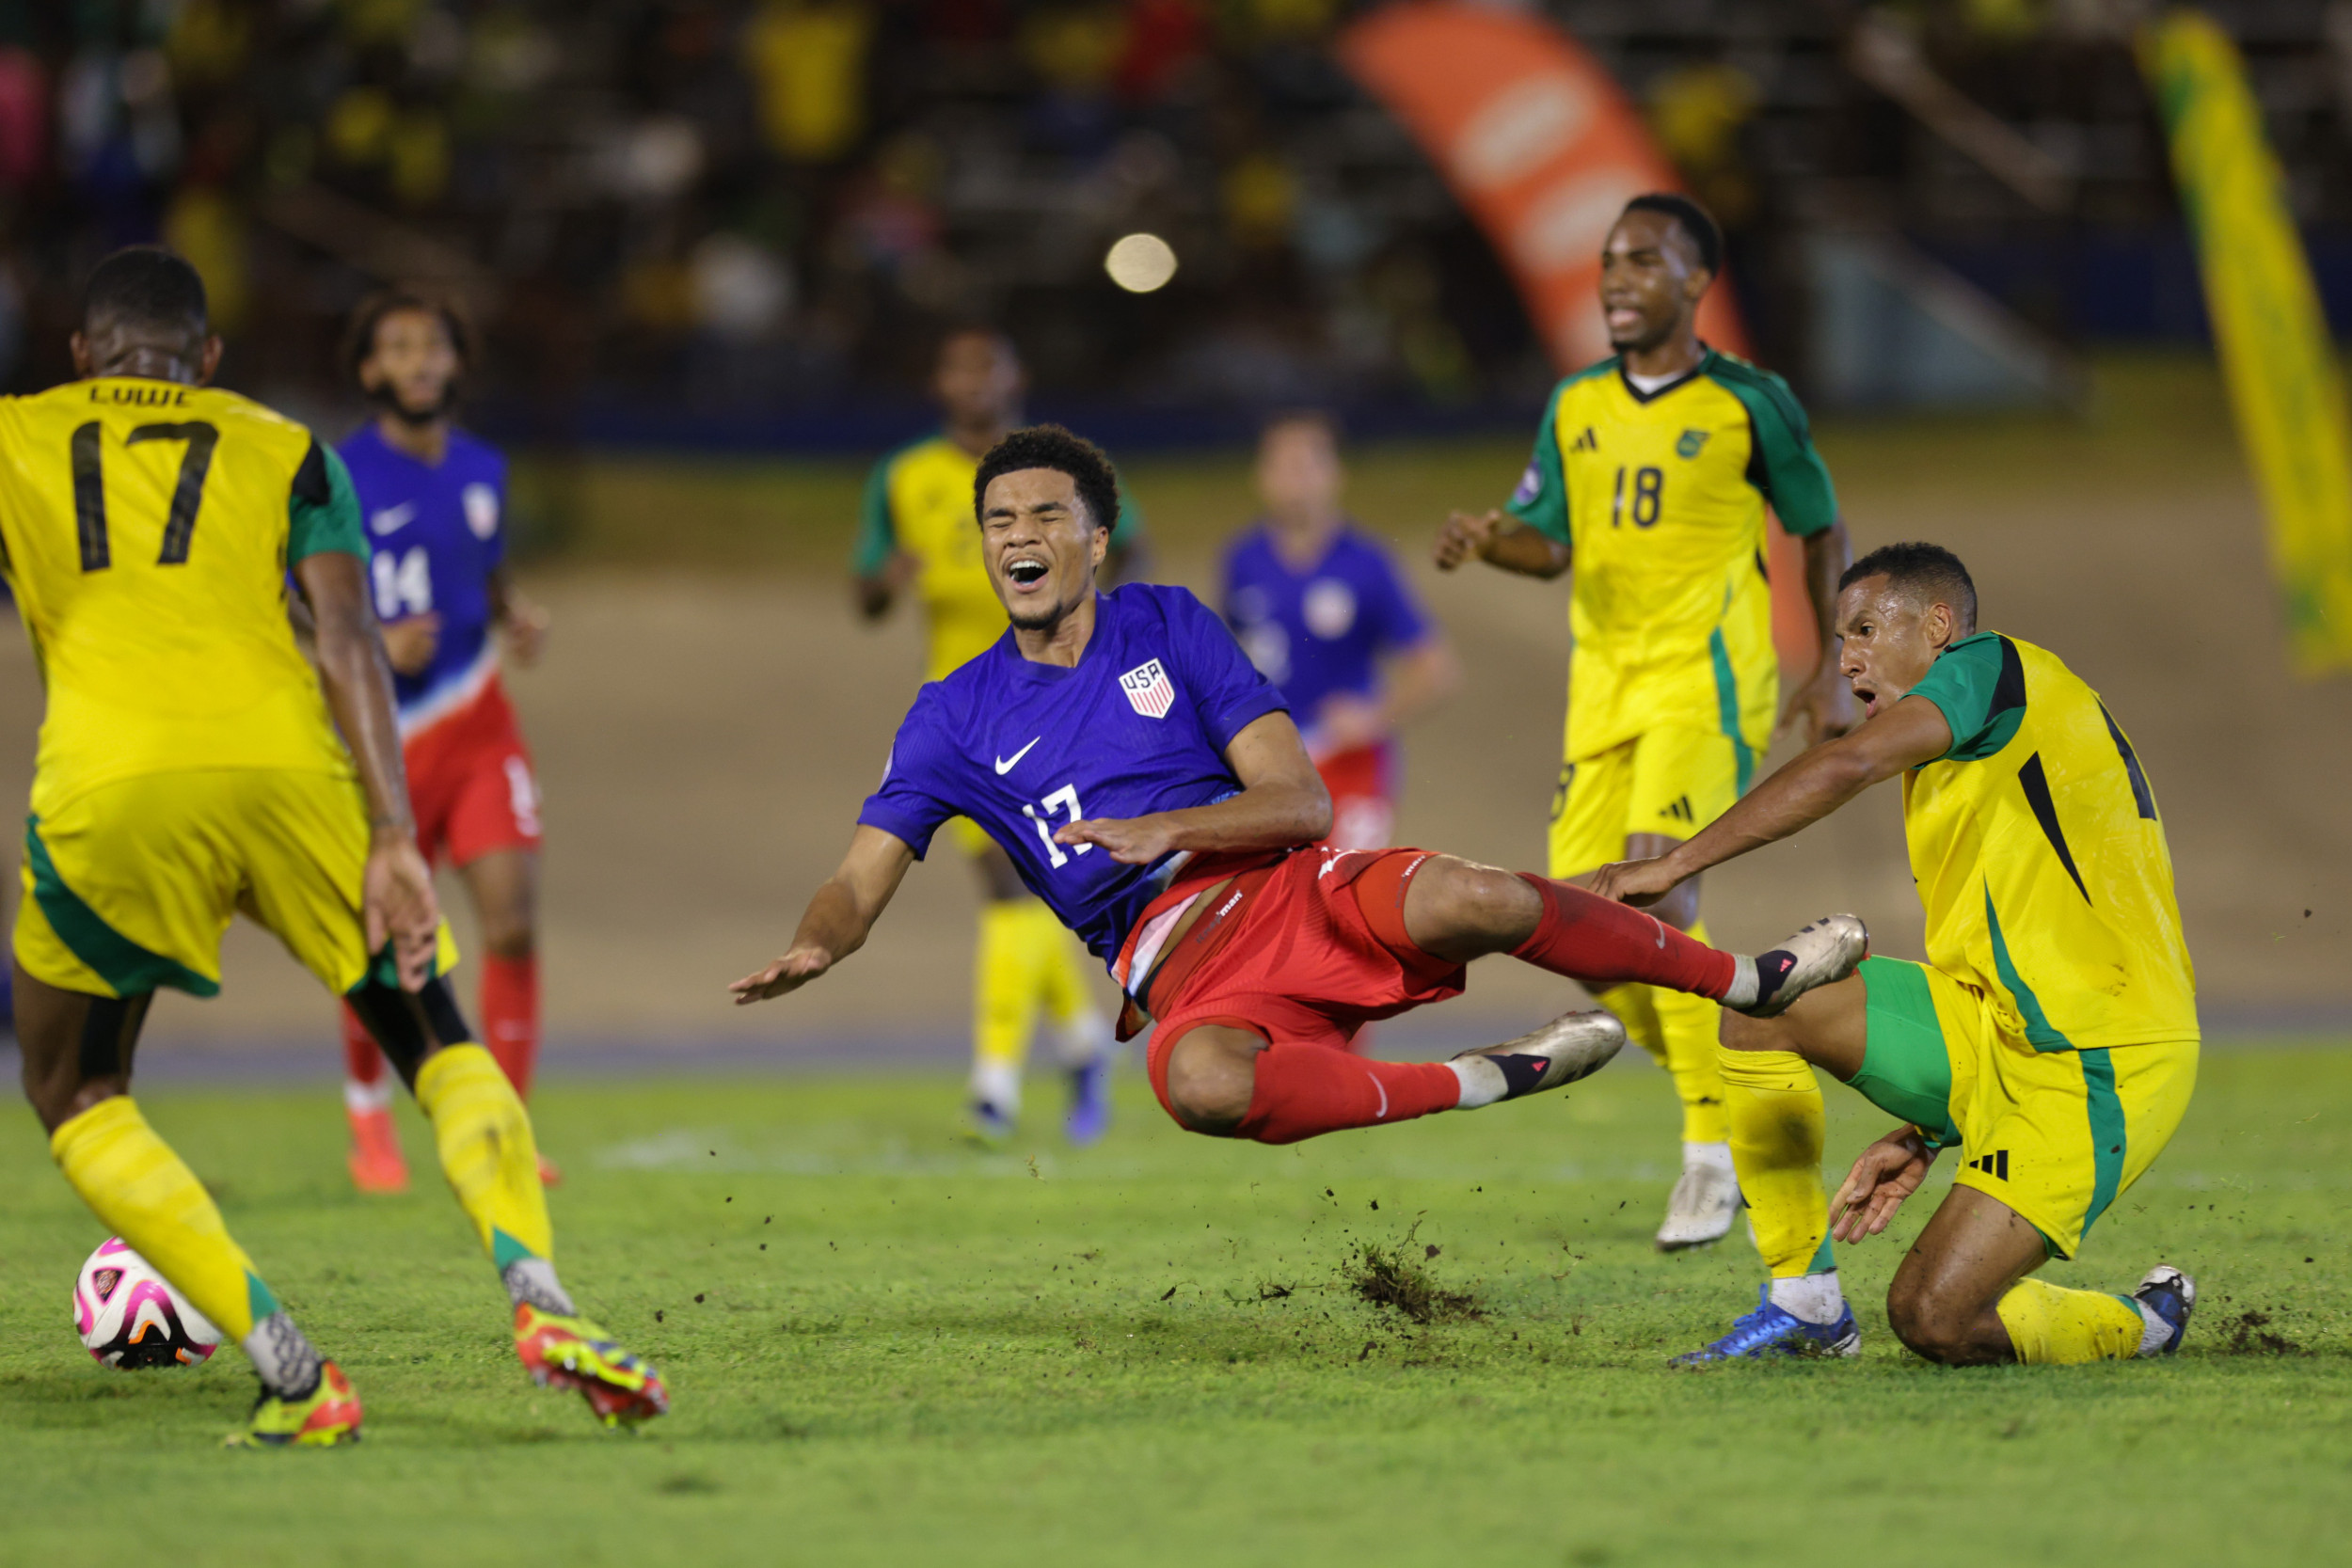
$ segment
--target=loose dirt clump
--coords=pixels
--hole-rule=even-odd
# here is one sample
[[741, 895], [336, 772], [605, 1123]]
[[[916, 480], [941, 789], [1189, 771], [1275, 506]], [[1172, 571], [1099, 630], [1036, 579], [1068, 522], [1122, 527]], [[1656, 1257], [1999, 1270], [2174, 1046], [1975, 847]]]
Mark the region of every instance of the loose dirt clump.
[[2249, 1308], [2234, 1320], [2225, 1320], [2222, 1326], [2229, 1337], [2225, 1343], [2229, 1353], [2240, 1354], [2301, 1354], [2304, 1347], [2281, 1335], [2268, 1330], [2268, 1325], [2274, 1321], [2269, 1313]]
[[1486, 1315], [1472, 1293], [1443, 1290], [1427, 1271], [1426, 1258], [1414, 1256], [1418, 1250], [1409, 1238], [1392, 1248], [1370, 1243], [1362, 1243], [1354, 1259], [1342, 1268], [1344, 1280], [1359, 1298], [1375, 1307], [1390, 1308], [1417, 1324], [1484, 1320]]

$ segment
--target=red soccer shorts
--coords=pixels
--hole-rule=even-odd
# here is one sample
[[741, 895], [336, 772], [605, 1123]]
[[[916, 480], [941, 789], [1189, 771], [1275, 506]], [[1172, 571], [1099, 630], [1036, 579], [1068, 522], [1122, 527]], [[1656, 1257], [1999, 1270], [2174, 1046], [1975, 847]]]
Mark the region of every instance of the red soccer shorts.
[[1462, 994], [1465, 967], [1422, 951], [1406, 934], [1401, 908], [1412, 877], [1432, 854], [1410, 848], [1348, 851], [1311, 847], [1292, 853], [1234, 916], [1234, 927], [1184, 982], [1157, 1022], [1146, 1054], [1150, 1080], [1164, 1107], [1168, 1107], [1167, 1069], [1171, 1047], [1186, 1031], [1211, 1023], [1241, 1029], [1267, 1040], [1270, 1048], [1315, 1046], [1343, 1051], [1365, 1023]]
[[1333, 827], [1322, 845], [1340, 849], [1371, 849], [1386, 847], [1394, 827], [1394, 808], [1391, 779], [1392, 761], [1390, 747], [1384, 743], [1331, 754], [1316, 765], [1333, 802]]
[[502, 686], [494, 675], [474, 702], [407, 738], [405, 753], [412, 808], [417, 818], [420, 847], [428, 858], [463, 866], [492, 851], [508, 848], [537, 849], [541, 839], [538, 793], [529, 753]]

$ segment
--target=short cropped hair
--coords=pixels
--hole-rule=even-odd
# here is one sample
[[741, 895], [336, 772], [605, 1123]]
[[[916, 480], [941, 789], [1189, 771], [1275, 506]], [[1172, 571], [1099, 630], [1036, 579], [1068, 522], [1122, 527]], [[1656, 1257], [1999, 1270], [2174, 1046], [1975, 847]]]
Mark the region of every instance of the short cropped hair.
[[413, 311], [439, 317], [463, 369], [472, 369], [474, 351], [471, 329], [464, 311], [454, 301], [421, 286], [404, 284], [377, 291], [365, 298], [355, 310], [346, 328], [340, 356], [344, 373], [356, 384], [362, 365], [374, 352], [377, 331], [384, 321], [392, 315]]
[[1261, 442], [1277, 431], [1294, 427], [1307, 427], [1318, 430], [1337, 448], [1344, 436], [1339, 416], [1329, 410], [1319, 406], [1304, 405], [1275, 410], [1262, 421], [1259, 431]]
[[1000, 440], [983, 456], [974, 481], [975, 519], [984, 516], [984, 498], [989, 483], [1003, 474], [1031, 469], [1052, 469], [1071, 477], [1086, 508], [1091, 527], [1114, 529], [1120, 512], [1117, 475], [1110, 459], [1101, 449], [1059, 425], [1047, 424], [1016, 430]]
[[1688, 196], [1672, 192], [1652, 192], [1636, 196], [1626, 204], [1621, 216], [1638, 211], [1655, 212], [1673, 218], [1680, 226], [1698, 252], [1700, 265], [1711, 275], [1720, 275], [1724, 245], [1721, 228], [1705, 207]]
[[183, 332], [199, 341], [207, 335], [209, 325], [208, 302], [203, 282], [196, 268], [181, 255], [162, 245], [139, 245], [117, 250], [101, 261], [90, 277], [84, 294], [82, 320], [86, 327], [102, 317], [134, 325]]
[[1941, 546], [1923, 542], [1906, 542], [1879, 546], [1853, 562], [1839, 578], [1839, 592], [1858, 581], [1883, 575], [1896, 591], [1926, 603], [1942, 602], [1953, 609], [1962, 621], [1962, 635], [1973, 634], [1977, 621], [1977, 596], [1972, 578], [1959, 557]]
[[947, 350], [952, 344], [968, 338], [986, 339], [999, 345], [1018, 358], [1018, 349], [1008, 331], [993, 322], [982, 318], [973, 318], [953, 322], [939, 332], [932, 342], [931, 363], [935, 368], [945, 357]]

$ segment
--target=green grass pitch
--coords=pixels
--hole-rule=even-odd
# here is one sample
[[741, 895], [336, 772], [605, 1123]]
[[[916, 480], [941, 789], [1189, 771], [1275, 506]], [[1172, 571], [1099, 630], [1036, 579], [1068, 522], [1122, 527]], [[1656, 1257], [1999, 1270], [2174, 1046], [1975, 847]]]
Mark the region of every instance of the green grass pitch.
[[[2188, 1350], [2172, 1364], [1944, 1371], [1908, 1357], [1884, 1330], [1883, 1284], [1926, 1206], [1843, 1261], [1867, 1333], [1862, 1360], [1671, 1372], [1661, 1363], [1754, 1303], [1756, 1262], [1744, 1241], [1670, 1259], [1648, 1250], [1675, 1134], [1664, 1080], [1637, 1062], [1543, 1101], [1274, 1149], [1181, 1135], [1129, 1075], [1113, 1137], [1080, 1154], [1052, 1137], [1052, 1084], [1035, 1086], [1040, 1135], [1003, 1156], [969, 1151], [953, 1136], [958, 1088], [945, 1074], [563, 1083], [542, 1095], [544, 1139], [571, 1175], [555, 1198], [560, 1260], [582, 1304], [667, 1372], [675, 1413], [639, 1438], [602, 1433], [577, 1401], [530, 1388], [512, 1357], [498, 1287], [427, 1163], [411, 1196], [362, 1201], [343, 1182], [334, 1090], [158, 1089], [149, 1115], [216, 1187], [232, 1227], [368, 1404], [366, 1441], [346, 1451], [254, 1454], [220, 1449], [252, 1386], [233, 1350], [198, 1372], [120, 1374], [89, 1362], [71, 1332], [72, 1273], [102, 1233], [54, 1171], [28, 1116], [1, 1132], [0, 1560], [268, 1563], [522, 1562], [1497, 1564], [2285, 1562], [2333, 1560], [2352, 1526], [2352, 1273], [2343, 1237], [2352, 1182], [2352, 1053], [2284, 1050], [2211, 1053], [2187, 1126], [2059, 1279], [2125, 1290], [2158, 1257], [2190, 1267], [2206, 1291]], [[1364, 1244], [1403, 1249], [1481, 1315], [1421, 1326], [1357, 1297], [1349, 1261]], [[1877, 1114], [1831, 1085], [1833, 1163], [1880, 1130]]]

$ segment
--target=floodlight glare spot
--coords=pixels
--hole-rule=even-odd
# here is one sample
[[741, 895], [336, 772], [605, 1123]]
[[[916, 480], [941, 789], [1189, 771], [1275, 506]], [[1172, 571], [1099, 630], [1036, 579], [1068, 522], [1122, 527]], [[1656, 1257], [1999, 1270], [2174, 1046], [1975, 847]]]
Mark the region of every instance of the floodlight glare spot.
[[1149, 293], [1168, 285], [1177, 271], [1179, 261], [1171, 246], [1159, 236], [1145, 231], [1126, 235], [1113, 244], [1104, 257], [1104, 269], [1114, 283], [1129, 293]]

